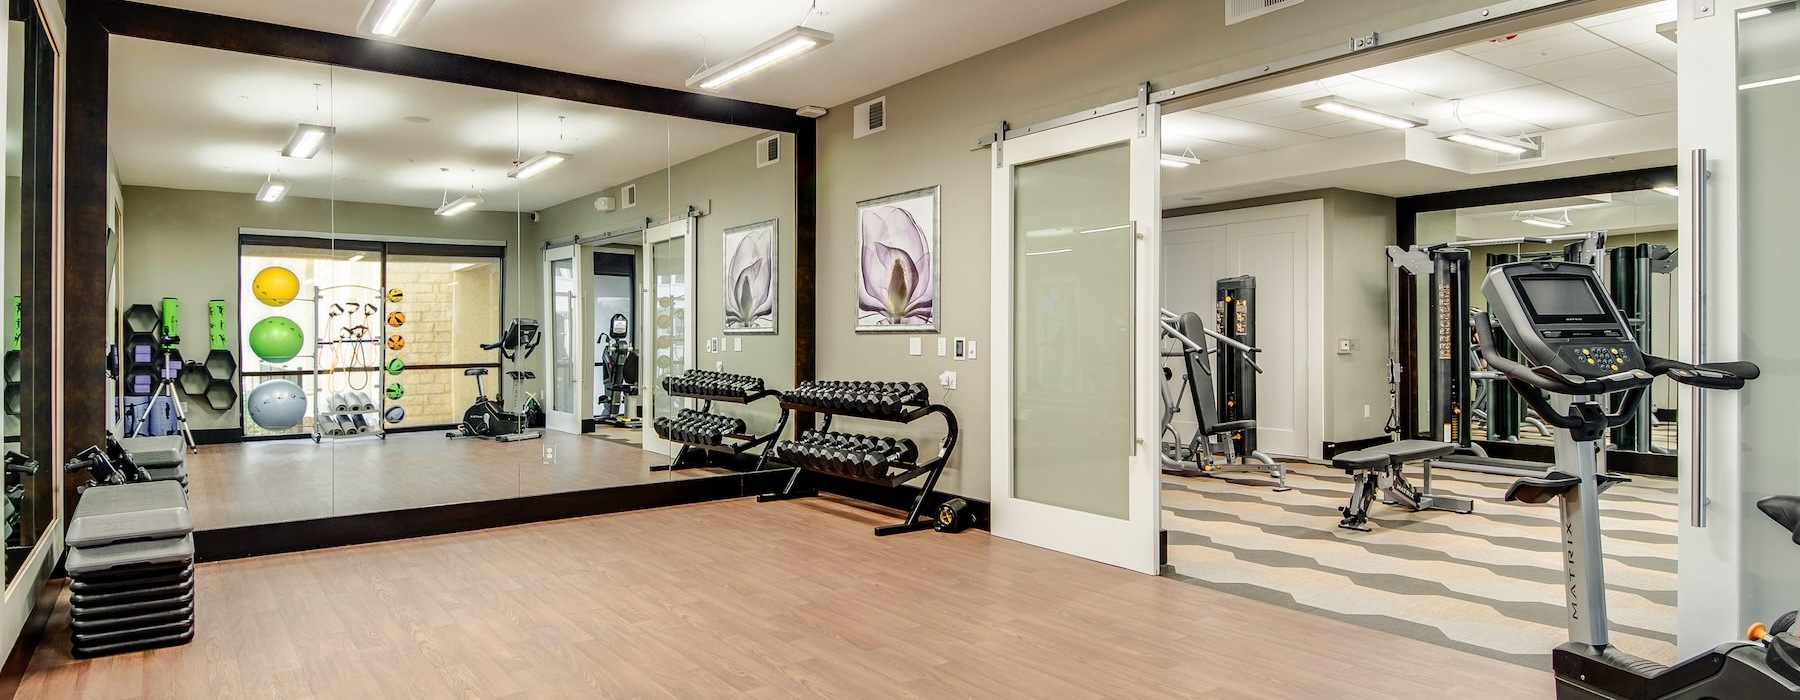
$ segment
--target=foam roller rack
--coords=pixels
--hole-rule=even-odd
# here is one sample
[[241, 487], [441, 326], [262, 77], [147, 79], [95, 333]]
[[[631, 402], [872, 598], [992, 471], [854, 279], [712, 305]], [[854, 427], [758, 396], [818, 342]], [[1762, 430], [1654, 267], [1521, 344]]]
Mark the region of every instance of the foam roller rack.
[[763, 380], [752, 376], [690, 369], [681, 375], [663, 378], [662, 389], [668, 396], [702, 400], [700, 410], [683, 409], [675, 416], [658, 416], [652, 423], [652, 428], [659, 437], [681, 445], [672, 462], [667, 465], [652, 466], [652, 471], [667, 471], [708, 465], [703, 457], [708, 453], [726, 454], [736, 464], [738, 456], [762, 446], [752, 471], [761, 471], [768, 461], [770, 447], [784, 431], [790, 414], [784, 409], [772, 431], [764, 434], [750, 434], [743, 419], [711, 412], [715, 403], [747, 405], [768, 398], [780, 398], [780, 392], [765, 388]]
[[[820, 428], [775, 445], [776, 457], [796, 468], [782, 491], [761, 495], [757, 500], [764, 502], [818, 495], [816, 489], [797, 488], [802, 470], [893, 488], [925, 476], [918, 495], [903, 522], [874, 528], [876, 537], [933, 528], [932, 519], [921, 519], [926, 503], [934, 501], [933, 492], [960, 436], [956, 415], [943, 405], [929, 403], [928, 387], [919, 383], [861, 381], [813, 381], [783, 395], [782, 407], [785, 411], [819, 413], [825, 416]], [[855, 434], [831, 430], [834, 418], [843, 417], [899, 424], [912, 423], [932, 414], [941, 415], [947, 429], [936, 454], [921, 461], [920, 449], [909, 439]]]
[[194, 636], [195, 601], [193, 523], [182, 486], [171, 480], [90, 487], [83, 491], [66, 537], [69, 548], [64, 564], [69, 576], [72, 656], [79, 659], [185, 644]]

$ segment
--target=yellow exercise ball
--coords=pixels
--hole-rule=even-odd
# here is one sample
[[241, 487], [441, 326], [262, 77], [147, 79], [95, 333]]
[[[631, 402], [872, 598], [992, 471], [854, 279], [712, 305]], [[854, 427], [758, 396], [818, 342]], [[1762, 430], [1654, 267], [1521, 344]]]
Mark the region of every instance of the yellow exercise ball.
[[252, 289], [255, 296], [265, 304], [277, 307], [288, 304], [296, 298], [299, 292], [300, 283], [296, 274], [286, 268], [278, 266], [272, 266], [262, 270], [253, 278]]

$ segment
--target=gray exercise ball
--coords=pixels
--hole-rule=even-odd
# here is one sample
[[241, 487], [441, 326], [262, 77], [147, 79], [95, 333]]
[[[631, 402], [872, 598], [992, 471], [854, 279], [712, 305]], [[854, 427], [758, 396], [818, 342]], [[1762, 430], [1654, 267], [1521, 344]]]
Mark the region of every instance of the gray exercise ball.
[[246, 400], [247, 414], [257, 425], [269, 430], [285, 430], [298, 425], [307, 412], [307, 401], [303, 389], [297, 384], [288, 380], [275, 380], [262, 383], [252, 390]]

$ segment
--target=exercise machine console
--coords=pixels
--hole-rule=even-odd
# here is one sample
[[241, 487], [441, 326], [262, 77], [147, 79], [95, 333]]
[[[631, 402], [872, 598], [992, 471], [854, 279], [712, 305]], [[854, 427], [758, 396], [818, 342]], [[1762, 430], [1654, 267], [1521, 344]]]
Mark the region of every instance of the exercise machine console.
[[[1541, 476], [1522, 477], [1508, 489], [1506, 500], [1533, 503], [1560, 501], [1570, 641], [1553, 651], [1557, 696], [1561, 700], [1700, 700], [1704, 698], [1800, 698], [1800, 669], [1793, 664], [1792, 612], [1778, 622], [1775, 634], [1751, 635], [1753, 641], [1729, 643], [1671, 667], [1636, 657], [1612, 647], [1609, 640], [1598, 499], [1601, 492], [1627, 478], [1598, 472], [1598, 450], [1607, 431], [1630, 423], [1655, 377], [1666, 376], [1681, 384], [1707, 389], [1735, 390], [1761, 374], [1757, 366], [1747, 362], [1689, 364], [1645, 354], [1636, 343], [1627, 321], [1608, 297], [1593, 267], [1562, 261], [1508, 263], [1491, 269], [1482, 287], [1495, 319], [1524, 362], [1511, 360], [1499, 352], [1488, 316], [1477, 314], [1479, 353], [1546, 422], [1557, 428], [1556, 465]], [[1603, 400], [1620, 393], [1610, 412]]]

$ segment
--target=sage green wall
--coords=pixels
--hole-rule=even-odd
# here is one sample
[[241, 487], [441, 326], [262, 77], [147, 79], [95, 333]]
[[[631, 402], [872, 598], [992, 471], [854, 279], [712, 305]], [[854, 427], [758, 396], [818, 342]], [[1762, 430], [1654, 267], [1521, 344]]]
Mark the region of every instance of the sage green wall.
[[[154, 303], [164, 297], [177, 297], [183, 306], [181, 353], [188, 358], [200, 359], [207, 353], [206, 302], [212, 299], [228, 299], [227, 325], [231, 338], [241, 338], [237, 326], [239, 291], [238, 237], [240, 228], [339, 233], [350, 238], [358, 234], [430, 238], [507, 241], [509, 249], [506, 273], [507, 315], [516, 307], [514, 289], [537, 290], [537, 266], [518, 266], [517, 226], [532, 227], [528, 221], [517, 222], [514, 213], [479, 211], [453, 217], [438, 217], [429, 209], [291, 197], [276, 203], [259, 203], [249, 194], [128, 186], [123, 189], [122, 244], [123, 289], [126, 303]], [[240, 427], [242, 404], [224, 412], [214, 412], [202, 402], [187, 401], [190, 427], [197, 430]], [[242, 365], [242, 348], [233, 349]]]
[[[626, 182], [613, 185], [544, 210], [527, 246], [535, 252], [544, 243], [566, 243], [571, 237], [641, 227], [647, 218], [660, 222], [693, 206], [705, 214], [696, 220], [696, 277], [690, 314], [696, 314], [695, 368], [713, 370], [722, 361], [725, 371], [760, 376], [774, 389], [793, 388], [796, 249], [793, 160], [787, 155], [774, 165], [756, 168], [755, 141], [768, 134], [760, 135]], [[773, 219], [777, 221], [778, 310], [776, 335], [723, 336], [723, 230]], [[747, 408], [715, 405], [716, 412], [754, 417], [753, 426], [773, 426], [780, 412], [771, 399]], [[596, 196], [618, 196], [619, 186], [637, 184], [638, 206], [602, 213], [592, 206]], [[707, 338], [725, 338], [725, 352], [705, 353]], [[792, 155], [793, 138], [783, 134], [781, 152]], [[736, 340], [742, 339], [742, 351], [733, 350]]]
[[[1222, 0], [1134, 0], [837, 106], [819, 121], [818, 373], [821, 378], [866, 378], [930, 382], [935, 389], [939, 371], [957, 370], [960, 388], [942, 399], [961, 417], [965, 436], [940, 487], [947, 491], [984, 498], [989, 495], [989, 388], [991, 355], [963, 362], [907, 355], [907, 336], [853, 334], [857, 201], [934, 185], [942, 186], [940, 311], [943, 336], [966, 336], [988, 345], [992, 304], [989, 291], [992, 164], [987, 150], [971, 150], [975, 135], [1003, 119], [1019, 126], [1132, 96], [1139, 81], [1172, 86], [1340, 44], [1352, 33], [1405, 26], [1482, 6], [1478, 0], [1367, 0], [1360, 2], [1309, 2], [1226, 28]], [[851, 134], [854, 105], [879, 95], [887, 98], [888, 127], [882, 132], [857, 140]]]

